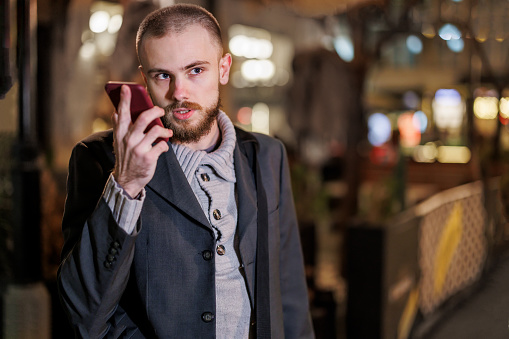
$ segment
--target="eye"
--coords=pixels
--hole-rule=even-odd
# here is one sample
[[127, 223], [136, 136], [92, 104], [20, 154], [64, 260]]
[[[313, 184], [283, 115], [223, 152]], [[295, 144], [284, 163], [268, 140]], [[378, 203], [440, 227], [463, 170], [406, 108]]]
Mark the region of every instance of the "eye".
[[158, 80], [165, 80], [170, 79], [170, 75], [166, 73], [158, 73], [160, 74], [156, 74], [155, 77]]
[[194, 67], [196, 68], [191, 69], [190, 73], [193, 75], [195, 75], [199, 74], [203, 72], [203, 69], [199, 67]]

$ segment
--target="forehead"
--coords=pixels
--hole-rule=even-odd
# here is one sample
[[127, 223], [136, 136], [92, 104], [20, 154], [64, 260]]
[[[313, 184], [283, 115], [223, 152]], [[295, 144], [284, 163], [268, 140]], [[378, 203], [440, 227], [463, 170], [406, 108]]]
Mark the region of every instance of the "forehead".
[[161, 37], [145, 37], [140, 46], [140, 61], [144, 67], [149, 66], [149, 67], [160, 66], [163, 64], [174, 64], [178, 67], [182, 63], [194, 60], [204, 60], [208, 61], [217, 60], [221, 57], [221, 50], [217, 43], [206, 29], [199, 25], [193, 25], [180, 32], [170, 32]]

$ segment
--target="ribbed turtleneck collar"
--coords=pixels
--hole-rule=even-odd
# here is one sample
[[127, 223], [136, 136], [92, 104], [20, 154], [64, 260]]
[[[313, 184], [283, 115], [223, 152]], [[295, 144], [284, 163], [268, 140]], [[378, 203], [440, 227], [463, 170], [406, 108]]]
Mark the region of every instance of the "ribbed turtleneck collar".
[[196, 151], [182, 144], [171, 144], [178, 161], [189, 183], [193, 180], [193, 175], [200, 164], [211, 166], [216, 172], [220, 176], [226, 181], [235, 182], [235, 176], [233, 160], [233, 156], [236, 140], [236, 136], [234, 127], [231, 121], [223, 111], [220, 111], [217, 119], [219, 128], [221, 132], [221, 142], [219, 147], [212, 152], [208, 153], [204, 151]]

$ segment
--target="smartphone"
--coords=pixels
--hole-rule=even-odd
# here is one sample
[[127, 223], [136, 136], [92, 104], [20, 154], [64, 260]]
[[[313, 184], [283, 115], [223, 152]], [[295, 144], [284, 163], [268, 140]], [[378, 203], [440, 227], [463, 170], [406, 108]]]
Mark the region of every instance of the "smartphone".
[[[109, 97], [115, 108], [117, 111], [120, 99], [121, 86], [125, 85], [129, 86], [131, 93], [131, 102], [130, 107], [131, 115], [131, 119], [133, 123], [142, 112], [153, 107], [154, 106], [144, 86], [131, 82], [120, 82], [110, 81], [105, 84], [105, 89]], [[164, 127], [160, 118], [157, 118], [149, 124], [145, 132], [146, 134], [153, 126], [158, 125]], [[154, 142], [156, 143], [163, 139], [167, 143], [170, 138], [159, 138]]]

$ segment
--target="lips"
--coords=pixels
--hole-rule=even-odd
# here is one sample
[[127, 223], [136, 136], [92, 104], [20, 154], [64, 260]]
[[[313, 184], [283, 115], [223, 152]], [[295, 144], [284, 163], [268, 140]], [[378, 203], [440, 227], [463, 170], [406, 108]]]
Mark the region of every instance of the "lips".
[[176, 120], [186, 120], [190, 118], [196, 111], [201, 110], [201, 106], [199, 104], [192, 102], [176, 102], [166, 107], [166, 112], [171, 112], [173, 116]]
[[186, 120], [190, 118], [193, 115], [194, 111], [195, 110], [193, 110], [182, 108], [178, 109], [175, 109], [172, 111], [175, 118], [179, 120]]

